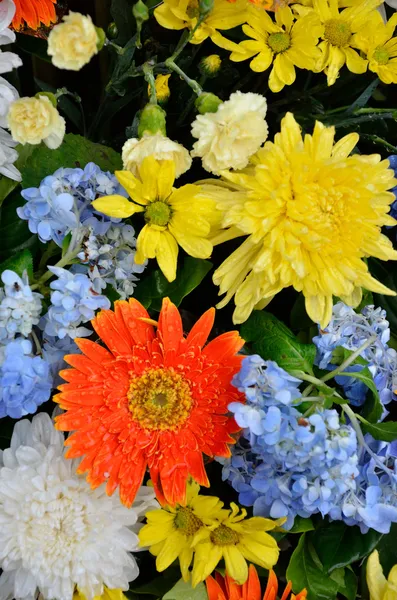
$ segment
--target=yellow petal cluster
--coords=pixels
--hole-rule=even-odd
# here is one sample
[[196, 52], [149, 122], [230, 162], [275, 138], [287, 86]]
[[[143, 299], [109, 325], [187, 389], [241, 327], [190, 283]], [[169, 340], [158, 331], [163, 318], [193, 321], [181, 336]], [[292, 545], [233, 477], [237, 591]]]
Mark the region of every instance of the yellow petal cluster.
[[[245, 22], [247, 0], [236, 0], [236, 2], [231, 2], [228, 0], [214, 0], [214, 5], [211, 11], [196, 30], [190, 42], [194, 44], [199, 44], [209, 37], [216, 43], [220, 42], [222, 47], [222, 36], [218, 30], [229, 30]], [[199, 4], [198, 0], [165, 0], [162, 4], [154, 10], [154, 15], [159, 24], [163, 27], [170, 29], [181, 30], [186, 28], [193, 32], [199, 19]]]
[[392, 37], [397, 24], [397, 13], [394, 13], [387, 23], [385, 24], [380, 14], [376, 13], [367, 27], [355, 36], [355, 40], [358, 48], [365, 54], [369, 62], [368, 65], [369, 70], [377, 74], [381, 81], [387, 84], [397, 84], [397, 37]]
[[140, 232], [137, 241], [136, 264], [143, 264], [146, 259], [156, 258], [159, 266], [168, 281], [173, 281], [176, 277], [178, 244], [191, 256], [198, 258], [207, 258], [211, 255], [213, 246], [208, 238], [212, 224], [219, 219], [214, 200], [204, 196], [199, 185], [189, 184], [177, 189], [173, 187], [176, 173], [175, 161], [169, 160], [158, 161], [152, 155], [145, 158], [139, 167], [139, 176], [135, 176], [129, 171], [116, 171], [115, 175], [131, 198], [132, 202], [120, 195], [105, 196], [97, 199], [92, 203], [95, 209], [111, 217], [126, 218], [136, 213], [142, 213], [146, 223]]
[[[121, 589], [110, 589], [105, 586], [102, 595], [95, 596], [93, 600], [128, 600]], [[86, 600], [86, 597], [78, 588], [73, 595], [73, 600]]]
[[222, 178], [231, 185], [229, 190], [219, 188], [219, 182], [204, 184], [205, 193], [216, 199], [218, 209], [223, 212], [223, 231], [211, 239], [214, 244], [245, 235], [247, 239], [221, 265], [214, 274], [214, 283], [220, 286], [220, 294], [227, 294], [218, 307], [224, 306], [234, 295], [236, 307], [233, 317], [234, 323], [242, 323], [247, 319], [254, 308], [262, 308], [282, 289], [291, 286], [304, 294], [307, 314], [324, 328], [331, 319], [333, 296], [339, 296], [347, 305], [356, 306], [361, 300], [361, 287], [382, 294], [395, 294], [370, 276], [365, 258], [371, 256], [384, 260], [397, 260], [397, 254], [390, 241], [381, 231], [382, 225], [395, 225], [396, 221], [388, 213], [395, 196], [389, 191], [397, 182], [387, 160], [382, 161], [379, 155], [350, 155], [358, 140], [358, 134], [349, 134], [334, 144], [334, 129], [317, 122], [312, 135], [308, 134], [303, 138], [298, 124], [291, 113], [287, 113], [273, 142], [267, 142], [250, 161], [255, 165], [236, 173], [224, 172]]
[[[147, 523], [139, 532], [140, 545], [149, 547], [151, 553], [156, 556], [156, 569], [163, 572], [178, 557], [183, 578], [187, 582], [190, 578], [193, 587], [207, 578], [223, 558], [225, 562], [227, 572], [238, 584], [243, 584], [248, 578], [247, 560], [270, 570], [278, 560], [279, 550], [275, 539], [267, 532], [282, 524], [284, 519], [274, 520], [258, 517], [246, 519], [246, 510], [241, 511], [233, 502], [229, 510], [223, 508], [223, 503], [216, 497], [199, 495], [199, 485], [192, 481], [188, 485], [186, 506], [165, 507], [146, 513]], [[193, 560], [193, 568], [190, 573], [190, 567]]]
[[382, 567], [379, 560], [379, 555], [377, 550], [374, 550], [367, 560], [366, 577], [371, 600], [397, 600], [397, 565], [394, 565], [391, 570], [387, 579], [386, 578], [383, 573]]
[[90, 17], [71, 11], [63, 17], [63, 22], [55, 26], [50, 33], [48, 40], [48, 53], [52, 58], [52, 62], [57, 68], [77, 71], [87, 64], [98, 51], [98, 37], [96, 29]]

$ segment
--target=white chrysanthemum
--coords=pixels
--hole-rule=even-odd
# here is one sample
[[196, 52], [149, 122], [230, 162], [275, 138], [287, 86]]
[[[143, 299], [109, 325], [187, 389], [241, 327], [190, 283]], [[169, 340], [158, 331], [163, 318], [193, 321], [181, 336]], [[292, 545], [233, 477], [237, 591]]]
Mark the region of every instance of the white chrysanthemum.
[[9, 108], [12, 102], [14, 102], [19, 96], [17, 89], [11, 84], [7, 80], [0, 76], [0, 127], [7, 127], [7, 116]]
[[11, 447], [2, 453], [3, 467], [0, 471], [0, 565], [3, 570], [0, 580], [0, 600], [33, 600], [39, 592], [48, 600], [72, 600], [75, 585], [90, 600], [103, 593], [105, 587], [127, 590], [130, 582], [138, 576], [139, 571], [135, 558], [130, 552], [138, 550], [139, 519], [149, 509], [157, 506], [152, 489], [142, 486], [131, 509], [124, 507], [116, 496], [107, 497], [104, 485], [93, 491], [83, 477], [75, 475], [76, 461], [64, 459], [64, 438], [62, 433], [56, 431], [49, 416], [41, 412], [31, 421], [23, 420], [16, 423], [11, 441]]
[[217, 174], [226, 169], [243, 169], [248, 163], [250, 158], [260, 147], [266, 139], [268, 134], [268, 128], [265, 119], [267, 108], [267, 101], [262, 95], [251, 93], [244, 93], [237, 91], [231, 95], [229, 100], [220, 104], [217, 111], [198, 115], [192, 125], [192, 135], [199, 140], [194, 143], [191, 155], [195, 157], [201, 157], [204, 169], [212, 173]]
[[14, 141], [9, 133], [0, 127], [0, 174], [16, 181], [21, 181], [22, 177], [20, 172], [13, 164], [18, 158], [18, 152], [14, 149], [18, 143]]
[[[20, 67], [23, 64], [20, 58], [17, 54], [7, 51], [2, 51], [0, 48], [0, 74], [6, 73], [12, 71], [12, 69]], [[0, 46], [4, 45], [8, 45], [15, 42], [16, 38], [15, 33], [9, 29], [0, 30]]]
[[160, 133], [152, 135], [145, 135], [140, 139], [133, 138], [128, 140], [124, 145], [122, 151], [122, 157], [124, 169], [131, 171], [134, 175], [138, 175], [138, 169], [144, 158], [151, 155], [157, 160], [173, 160], [175, 163], [176, 179], [190, 168], [192, 160], [187, 149], [179, 143], [173, 141]]
[[1, 31], [9, 26], [14, 16], [16, 8], [14, 2], [11, 0], [2, 0], [0, 3], [0, 31]]

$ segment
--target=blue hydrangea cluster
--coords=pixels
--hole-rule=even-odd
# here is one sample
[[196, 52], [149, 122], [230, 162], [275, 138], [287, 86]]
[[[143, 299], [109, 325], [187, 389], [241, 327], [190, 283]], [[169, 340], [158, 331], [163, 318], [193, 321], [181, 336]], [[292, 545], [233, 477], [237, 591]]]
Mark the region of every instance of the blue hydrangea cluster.
[[68, 366], [64, 359], [65, 356], [69, 354], [78, 354], [80, 351], [74, 340], [67, 336], [65, 338], [61, 339], [51, 336], [45, 336], [43, 340], [42, 354], [44, 359], [49, 366], [50, 373], [52, 377], [52, 387], [55, 388], [59, 386], [63, 381], [59, 374], [62, 369], [68, 368]]
[[[397, 385], [397, 354], [395, 350], [387, 346], [390, 338], [390, 330], [385, 311], [370, 305], [365, 307], [361, 313], [357, 313], [350, 307], [339, 301], [333, 308], [332, 318], [328, 326], [323, 330], [319, 329], [319, 335], [312, 339], [317, 348], [316, 364], [321, 368], [331, 370], [336, 366], [333, 362], [333, 352], [340, 346], [352, 351], [358, 350], [370, 337], [375, 335], [376, 339], [360, 354], [367, 362], [380, 396], [382, 404], [386, 405], [397, 397], [394, 393]], [[364, 403], [367, 392], [367, 388], [364, 383], [354, 377], [336, 377], [337, 383], [343, 387], [345, 395], [353, 405], [359, 406]], [[363, 365], [352, 365], [346, 370], [353, 372], [363, 370]]]
[[121, 220], [110, 218], [93, 209], [91, 202], [102, 195], [119, 194], [126, 196], [126, 192], [120, 185], [114, 175], [109, 172], [103, 172], [95, 163], [88, 163], [84, 169], [78, 168], [60, 168], [52, 175], [48, 176], [43, 180], [38, 188], [28, 188], [20, 192], [27, 203], [17, 209], [18, 216], [22, 219], [27, 220], [30, 231], [37, 234], [42, 242], [55, 241], [60, 247], [65, 236], [70, 232], [81, 226], [92, 228], [95, 234], [104, 235], [112, 224]]
[[11, 270], [5, 270], [1, 275], [1, 279], [4, 285], [0, 290], [0, 342], [13, 339], [18, 334], [25, 336], [29, 335], [33, 326], [38, 324], [42, 307], [41, 300], [44, 296], [31, 290], [26, 272], [24, 273], [22, 279], [18, 274]]
[[50, 283], [50, 287], [54, 290], [51, 294], [51, 304], [47, 313], [42, 320], [41, 325], [44, 330], [44, 334], [48, 336], [56, 336], [62, 340], [67, 336], [71, 338], [87, 336], [91, 334], [90, 330], [80, 325], [89, 321], [94, 318], [96, 309], [110, 309], [110, 300], [105, 296], [97, 293], [92, 287], [92, 282], [87, 275], [66, 270], [60, 267], [48, 267], [57, 278]]
[[91, 279], [93, 288], [97, 293], [101, 293], [110, 284], [119, 295], [121, 299], [125, 299], [133, 295], [136, 284], [139, 280], [136, 275], [142, 273], [146, 267], [147, 261], [141, 265], [135, 263], [136, 246], [135, 229], [129, 224], [112, 224], [105, 235], [95, 235], [92, 229], [82, 242], [82, 249], [78, 256], [82, 263], [81, 272], [85, 273]]
[[[242, 368], [232, 383], [246, 396], [246, 405], [233, 403], [228, 407], [234, 414], [236, 421], [243, 429], [243, 435], [234, 448], [232, 457], [224, 462], [223, 476], [239, 494], [239, 502], [246, 506], [252, 506], [255, 515], [275, 518], [286, 517], [285, 529], [290, 529], [297, 515], [306, 519], [317, 512], [332, 519], [342, 519], [348, 524], [358, 524], [364, 532], [370, 527], [382, 531], [390, 528], [391, 522], [397, 522], [396, 500], [388, 513], [379, 510], [393, 494], [396, 496], [395, 483], [381, 467], [390, 460], [391, 451], [381, 447], [387, 457], [383, 460], [359, 447], [355, 431], [350, 424], [342, 424], [336, 410], [318, 409], [308, 416], [304, 416], [298, 409], [302, 399], [298, 386], [301, 382], [287, 373], [272, 361], [265, 361], [258, 356], [249, 356], [243, 360]], [[383, 455], [377, 447], [377, 454]]]
[[7, 416], [18, 419], [26, 415], [36, 412], [38, 406], [47, 401], [50, 397], [52, 385], [51, 377], [48, 363], [39, 356], [32, 356], [32, 345], [30, 341], [21, 337], [0, 348], [0, 418]]

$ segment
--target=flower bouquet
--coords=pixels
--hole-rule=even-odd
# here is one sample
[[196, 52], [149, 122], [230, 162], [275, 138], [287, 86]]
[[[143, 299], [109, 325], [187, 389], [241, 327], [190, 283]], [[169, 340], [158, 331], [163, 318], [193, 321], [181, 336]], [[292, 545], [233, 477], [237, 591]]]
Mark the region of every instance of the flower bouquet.
[[395, 0], [89, 0], [0, 0], [0, 600], [347, 600], [397, 600], [397, 253], [396, 247], [397, 203], [397, 13]]

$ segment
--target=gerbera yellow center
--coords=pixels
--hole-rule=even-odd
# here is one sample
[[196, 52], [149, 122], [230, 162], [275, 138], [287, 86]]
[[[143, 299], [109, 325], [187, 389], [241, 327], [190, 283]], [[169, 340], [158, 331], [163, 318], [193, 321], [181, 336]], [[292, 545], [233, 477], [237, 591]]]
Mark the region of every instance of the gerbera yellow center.
[[147, 222], [152, 225], [162, 226], [166, 226], [170, 220], [171, 214], [171, 209], [170, 205], [163, 201], [154, 201], [148, 204], [147, 208], [146, 208], [144, 217]]
[[378, 64], [383, 65], [387, 64], [389, 61], [390, 57], [389, 53], [385, 47], [383, 46], [380, 46], [376, 47], [373, 54], [373, 58]]
[[325, 28], [324, 37], [331, 45], [339, 47], [343, 47], [348, 45], [352, 34], [350, 26], [347, 22], [339, 19], [330, 19], [325, 22]]
[[269, 35], [268, 40], [268, 44], [273, 51], [273, 52], [277, 54], [286, 51], [290, 47], [291, 43], [291, 39], [288, 33], [277, 32], [279, 33], [274, 33]]
[[179, 374], [170, 369], [160, 368], [147, 370], [142, 376], [132, 379], [128, 393], [129, 408], [132, 418], [140, 424], [143, 428], [151, 430], [175, 430], [188, 419], [193, 402], [188, 382]]
[[234, 545], [239, 542], [239, 536], [235, 531], [228, 527], [222, 524], [213, 531], [212, 532], [210, 538], [212, 543], [219, 546]]
[[180, 531], [186, 535], [190, 536], [195, 534], [203, 525], [203, 523], [193, 512], [189, 507], [178, 507], [176, 515], [174, 521], [174, 526]]

